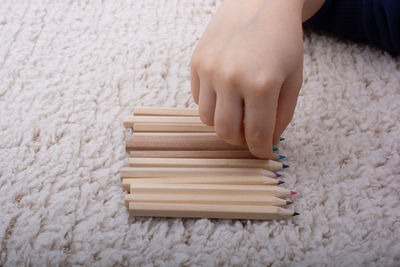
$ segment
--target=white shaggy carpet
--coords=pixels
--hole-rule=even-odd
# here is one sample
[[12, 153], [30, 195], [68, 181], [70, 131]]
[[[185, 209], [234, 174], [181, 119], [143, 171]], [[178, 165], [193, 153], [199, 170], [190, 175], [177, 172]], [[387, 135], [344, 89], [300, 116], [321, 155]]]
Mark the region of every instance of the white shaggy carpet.
[[191, 53], [219, 2], [213, 1], [156, 0], [108, 1], [36, 1], [9, 0], [0, 2], [0, 266], [27, 265], [96, 265], [100, 266], [121, 265], [213, 266], [218, 265], [247, 266], [351, 266], [400, 266], [400, 60], [371, 47], [351, 43], [315, 33], [307, 33], [305, 37], [305, 78], [294, 119], [284, 135], [288, 139], [280, 145], [290, 167], [284, 174], [285, 186], [298, 191], [291, 208], [302, 214], [289, 220], [277, 222], [193, 219], [136, 219], [128, 216], [118, 170], [128, 162], [123, 143], [130, 133], [121, 126], [122, 117], [131, 113], [135, 105], [194, 106], [190, 93], [189, 64]]

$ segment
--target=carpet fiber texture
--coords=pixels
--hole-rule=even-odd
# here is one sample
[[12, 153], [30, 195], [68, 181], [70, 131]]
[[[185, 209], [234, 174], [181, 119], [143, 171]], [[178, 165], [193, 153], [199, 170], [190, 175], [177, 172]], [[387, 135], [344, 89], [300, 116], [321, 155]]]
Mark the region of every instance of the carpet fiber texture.
[[219, 5], [218, 1], [149, 0], [125, 1], [9, 1], [0, 3], [0, 266], [24, 265], [96, 265], [100, 266], [121, 265], [213, 266], [218, 265], [247, 266], [301, 266], [320, 265], [339, 266], [359, 265], [400, 266], [400, 60], [372, 47], [347, 42], [331, 36], [309, 32], [305, 33], [304, 82], [293, 121], [285, 132], [280, 148], [291, 167], [283, 172], [284, 186], [298, 192], [291, 207], [302, 215], [283, 221], [266, 221], [187, 219], [150, 219], [128, 217], [118, 170], [128, 162], [123, 145], [130, 132], [122, 127], [121, 119], [131, 113], [135, 105], [195, 107], [190, 91], [189, 63], [191, 54], [211, 17]]

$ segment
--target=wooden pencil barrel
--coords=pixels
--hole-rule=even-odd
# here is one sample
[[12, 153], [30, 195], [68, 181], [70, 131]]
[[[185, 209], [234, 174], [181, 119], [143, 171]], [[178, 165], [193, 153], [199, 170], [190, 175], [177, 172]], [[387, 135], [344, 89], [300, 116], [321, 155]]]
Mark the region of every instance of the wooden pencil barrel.
[[132, 184], [130, 190], [130, 194], [141, 193], [168, 194], [215, 194], [238, 195], [268, 195], [283, 198], [289, 197], [291, 195], [290, 191], [284, 188], [278, 186], [264, 185], [238, 185], [204, 184]]
[[282, 163], [270, 160], [248, 159], [202, 159], [180, 158], [129, 158], [129, 166], [146, 167], [190, 167], [207, 168], [211, 167], [228, 168], [260, 168], [272, 171], [278, 171], [283, 169]]
[[126, 142], [126, 147], [127, 151], [134, 150], [208, 150], [248, 150], [247, 146], [244, 145], [238, 146], [227, 143], [220, 138], [216, 133], [136, 133], [134, 132], [131, 139]]
[[199, 116], [198, 109], [196, 108], [188, 108], [166, 107], [160, 107], [140, 106], [136, 106], [133, 113], [134, 115], [147, 116]]
[[174, 167], [122, 167], [120, 171], [121, 179], [126, 178], [142, 178], [173, 177], [188, 177], [186, 176], [195, 177], [222, 176], [230, 176], [228, 177], [237, 176], [244, 177], [257, 176], [270, 177], [275, 178], [276, 174], [270, 171], [258, 168], [196, 168]]
[[193, 204], [171, 203], [156, 203], [134, 202], [129, 202], [129, 210], [133, 216], [171, 217], [188, 218], [209, 218], [232, 219], [244, 219], [267, 220], [275, 220], [284, 219], [293, 216], [294, 212], [280, 207], [270, 206], [260, 206], [238, 205], [228, 205], [206, 204]]
[[191, 123], [184, 123], [186, 124], [180, 123], [134, 123], [133, 126], [133, 131], [136, 132], [176, 132], [180, 133], [191, 132], [195, 133], [210, 132], [212, 133], [215, 132], [214, 128], [210, 126], [203, 124], [195, 123], [197, 124]]
[[124, 117], [123, 122], [124, 127], [128, 127], [132, 128], [135, 123], [162, 123], [193, 124], [203, 124], [200, 119], [199, 117], [187, 117], [181, 116], [183, 117], [173, 116], [128, 116]]
[[199, 204], [213, 204], [236, 205], [246, 205], [269, 206], [278, 206], [282, 207], [288, 204], [286, 200], [279, 198], [271, 196], [257, 196], [241, 195], [237, 196], [225, 195], [217, 195], [195, 194], [130, 194], [126, 194], [125, 197], [125, 204], [127, 205], [131, 202], [140, 202], [163, 203], [176, 203]]
[[245, 185], [279, 185], [279, 180], [274, 178], [257, 176], [249, 177], [243, 177], [235, 176], [231, 177], [227, 176], [216, 176], [214, 177], [171, 177], [149, 178], [127, 178], [123, 179], [122, 183], [125, 190], [129, 191], [131, 184], [222, 184]]
[[[226, 151], [220, 150], [222, 151], [199, 151], [195, 150], [179, 151], [157, 150], [135, 151], [130, 151], [130, 157], [159, 158], [214, 158], [219, 159], [217, 158], [234, 159], [256, 159], [256, 157], [249, 152], [251, 151], [245, 150], [230, 150]], [[280, 160], [279, 154], [273, 153], [270, 159], [273, 160]]]

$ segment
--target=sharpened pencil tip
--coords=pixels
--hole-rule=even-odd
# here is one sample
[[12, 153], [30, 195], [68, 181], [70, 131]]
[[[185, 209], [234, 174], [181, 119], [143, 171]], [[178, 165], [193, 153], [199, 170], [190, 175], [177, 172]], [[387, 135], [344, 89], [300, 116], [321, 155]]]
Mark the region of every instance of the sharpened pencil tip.
[[283, 184], [285, 182], [280, 180], [278, 181], [278, 185]]
[[276, 147], [273, 147], [273, 151], [275, 151], [280, 150]]
[[292, 216], [296, 216], [301, 214], [297, 212], [294, 212]]
[[282, 168], [289, 168], [289, 165], [283, 164], [282, 163]]
[[279, 158], [282, 159], [286, 158], [286, 156], [282, 155], [280, 155]]
[[298, 193], [294, 191], [290, 191], [290, 193], [293, 195]]
[[275, 173], [276, 177], [281, 177], [282, 175], [278, 173]]
[[282, 137], [281, 136], [280, 141], [284, 141], [285, 139], [286, 138]]
[[289, 205], [294, 203], [291, 201], [286, 201], [286, 205]]

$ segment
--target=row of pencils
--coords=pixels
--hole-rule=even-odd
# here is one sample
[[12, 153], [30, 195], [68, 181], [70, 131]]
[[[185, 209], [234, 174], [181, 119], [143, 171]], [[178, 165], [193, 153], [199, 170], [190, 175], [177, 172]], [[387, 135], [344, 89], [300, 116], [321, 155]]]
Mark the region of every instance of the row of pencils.
[[[279, 186], [285, 182], [278, 179], [282, 176], [278, 172], [290, 166], [278, 161], [285, 157], [273, 152], [272, 160], [255, 159], [246, 146], [236, 146], [225, 142], [216, 134], [213, 128], [202, 123], [199, 117], [197, 109], [191, 108], [143, 107], [135, 107], [132, 116], [126, 116], [123, 121], [124, 127], [133, 129], [132, 136], [126, 143], [126, 149], [130, 156], [128, 167], [123, 167], [120, 172], [123, 188], [130, 193], [125, 196], [125, 202], [133, 216], [197, 218], [243, 219], [274, 220], [285, 219], [299, 214], [286, 208], [292, 202], [286, 199], [297, 193]], [[279, 150], [274, 148], [275, 152]]]

